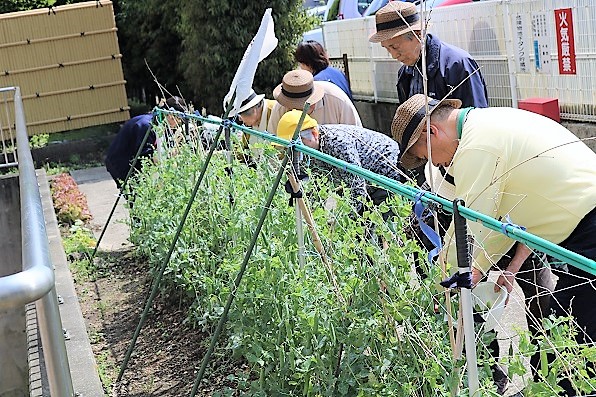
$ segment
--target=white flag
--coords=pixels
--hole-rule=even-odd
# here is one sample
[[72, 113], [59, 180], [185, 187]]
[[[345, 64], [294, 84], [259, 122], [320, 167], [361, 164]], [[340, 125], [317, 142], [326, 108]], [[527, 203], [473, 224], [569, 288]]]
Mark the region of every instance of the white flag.
[[338, 15], [339, 18], [341, 16], [342, 19], [349, 19], [358, 18], [362, 16], [358, 9], [358, 5], [357, 1], [340, 1], [340, 7]]
[[273, 19], [271, 15], [271, 8], [267, 8], [264, 14], [258, 31], [247, 48], [240, 63], [230, 87], [228, 94], [224, 97], [224, 111], [228, 102], [236, 90], [236, 96], [233, 107], [230, 114], [235, 114], [240, 107], [241, 102], [250, 95], [251, 90], [258, 63], [269, 55], [277, 46], [278, 40], [275, 36]]

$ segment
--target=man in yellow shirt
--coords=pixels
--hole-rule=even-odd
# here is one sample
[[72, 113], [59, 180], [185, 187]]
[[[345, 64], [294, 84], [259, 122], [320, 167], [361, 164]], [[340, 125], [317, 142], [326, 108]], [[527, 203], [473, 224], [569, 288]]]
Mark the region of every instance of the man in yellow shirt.
[[[550, 119], [527, 111], [512, 108], [460, 109], [460, 100], [437, 101], [418, 93], [402, 104], [397, 110], [392, 126], [393, 135], [400, 145], [402, 166], [409, 169], [419, 166], [430, 159], [434, 165], [447, 167], [455, 182], [455, 195], [465, 201], [467, 207], [505, 222], [523, 226], [529, 232], [593, 260], [596, 258], [596, 154], [567, 129]], [[596, 276], [570, 265], [569, 272], [556, 272], [559, 277], [550, 307], [558, 315], [573, 314], [579, 327], [578, 341], [583, 342], [596, 341]], [[515, 242], [502, 233], [492, 231], [476, 222], [468, 222], [476, 244], [473, 266], [473, 279], [474, 283], [513, 246]], [[514, 257], [497, 282], [509, 289], [520, 265], [531, 252], [528, 248], [520, 244]], [[455, 264], [455, 246], [448, 243], [453, 236], [452, 226], [447, 233], [447, 256], [450, 263]], [[429, 138], [431, 159], [427, 142], [425, 107], [427, 100], [431, 109]], [[570, 396], [575, 392], [569, 387]]]

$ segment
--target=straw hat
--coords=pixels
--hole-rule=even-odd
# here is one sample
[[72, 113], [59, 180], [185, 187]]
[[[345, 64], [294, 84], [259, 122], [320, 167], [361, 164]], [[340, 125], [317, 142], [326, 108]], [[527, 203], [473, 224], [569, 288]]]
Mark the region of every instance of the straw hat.
[[392, 122], [391, 129], [393, 139], [398, 142], [400, 149], [401, 157], [400, 161], [406, 169], [412, 169], [424, 165], [427, 160], [418, 158], [407, 151], [418, 141], [424, 127], [425, 123], [425, 104], [428, 100], [429, 108], [429, 115], [439, 106], [449, 106], [456, 109], [461, 108], [461, 101], [458, 99], [444, 99], [440, 101], [427, 97], [423, 94], [416, 94], [408, 99], [398, 107]]
[[314, 83], [313, 76], [309, 71], [300, 70], [293, 70], [285, 74], [281, 84], [276, 87], [273, 92], [274, 98], [282, 105], [290, 109], [297, 109], [302, 110], [307, 100], [311, 105], [321, 100], [325, 93], [323, 88]]
[[[288, 140], [292, 139], [293, 136], [299, 121], [302, 114], [302, 111], [294, 109], [287, 112], [283, 115], [279, 121], [277, 129], [277, 136], [284, 139]], [[307, 113], [304, 118], [303, 123], [301, 127], [301, 131], [314, 128], [318, 126], [317, 121], [311, 117]]]
[[257, 95], [254, 90], [251, 89], [251, 92], [248, 97], [244, 100], [242, 102], [237, 112], [239, 114], [244, 112], [259, 104], [263, 99], [266, 95], [262, 94]]
[[389, 3], [377, 11], [375, 15], [376, 29], [376, 33], [369, 37], [369, 41], [375, 43], [384, 41], [411, 31], [419, 31], [422, 29], [420, 16], [415, 5], [409, 2], [395, 1], [390, 1]]
[[167, 110], [172, 110], [180, 112], [186, 112], [187, 105], [184, 99], [180, 97], [176, 96], [172, 96], [166, 100], [162, 98], [158, 106], [159, 108]]
[[433, 182], [432, 186], [435, 190], [435, 193], [440, 196], [449, 201], [455, 200], [455, 185], [449, 181], [453, 179], [444, 168], [435, 167], [432, 163], [428, 162], [425, 167], [425, 171], [426, 181], [430, 182], [430, 172], [432, 167], [432, 172]]

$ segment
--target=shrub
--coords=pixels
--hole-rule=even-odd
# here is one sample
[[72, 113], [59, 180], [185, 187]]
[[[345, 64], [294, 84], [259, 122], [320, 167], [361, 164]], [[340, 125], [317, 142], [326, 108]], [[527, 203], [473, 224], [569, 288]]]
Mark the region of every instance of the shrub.
[[[413, 253], [423, 254], [414, 242], [406, 238], [401, 230], [411, 205], [395, 195], [377, 209], [368, 204], [362, 216], [355, 216], [345, 186], [336, 186], [321, 171], [303, 187], [328, 260], [325, 264], [316, 253], [311, 236], [305, 235], [305, 265], [298, 262], [295, 209], [288, 206], [288, 198], [281, 188], [277, 190], [228, 314], [223, 336], [218, 348], [226, 355], [246, 365], [229, 369], [226, 379], [237, 382], [233, 390], [219, 390], [217, 395], [268, 396], [352, 396], [356, 397], [419, 396], [431, 397], [469, 396], [464, 359], [453, 359], [445, 316], [449, 309], [442, 291], [437, 289], [436, 280], [442, 277], [440, 266], [429, 266], [426, 278], [419, 278], [413, 270]], [[205, 158], [204, 153], [184, 145], [176, 149], [176, 155], [164, 155], [159, 163], [147, 163], [132, 183], [137, 198], [130, 214], [135, 218], [130, 240], [149, 261], [155, 274], [170, 253], [161, 284], [162, 291], [179, 293], [188, 307], [188, 321], [205, 332], [212, 332], [221, 317], [280, 163], [277, 151], [270, 145], [256, 144], [254, 148], [263, 155], [249, 167], [229, 160], [223, 152], [214, 153], [182, 229], [178, 227]], [[545, 334], [533, 337], [527, 331], [519, 332], [521, 340], [519, 352], [510, 351], [507, 359], [509, 376], [522, 375], [528, 379], [527, 396], [557, 396], [559, 379], [570, 378], [580, 392], [593, 390], [596, 385], [591, 367], [596, 359], [596, 348], [578, 344], [573, 338], [577, 331], [563, 319], [545, 319]], [[497, 396], [489, 367], [496, 361], [487, 353], [495, 334], [476, 335], [480, 386], [475, 396]], [[545, 359], [539, 371], [540, 382], [532, 382], [526, 359], [538, 349], [545, 355], [556, 349], [557, 358], [549, 368]], [[396, 216], [391, 222], [384, 222], [381, 212], [390, 208]], [[451, 296], [451, 314], [455, 315], [459, 305], [458, 294]], [[169, 251], [173, 237], [180, 232], [174, 251]]]
[[77, 185], [73, 178], [66, 172], [55, 177], [51, 183], [51, 192], [55, 210], [59, 223], [63, 224], [72, 225], [78, 220], [85, 222], [89, 221], [92, 217], [89, 211], [85, 195], [79, 190]]

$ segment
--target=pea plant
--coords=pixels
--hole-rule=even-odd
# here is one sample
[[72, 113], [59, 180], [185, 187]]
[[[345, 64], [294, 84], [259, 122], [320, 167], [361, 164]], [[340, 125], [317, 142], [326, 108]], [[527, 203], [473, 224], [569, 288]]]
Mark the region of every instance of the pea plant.
[[[467, 396], [464, 360], [454, 360], [448, 336], [444, 297], [437, 285], [441, 270], [430, 266], [427, 278], [419, 278], [413, 270], [413, 253], [421, 251], [417, 244], [403, 236], [400, 223], [410, 210], [410, 204], [395, 196], [376, 209], [369, 205], [362, 216], [355, 216], [347, 187], [337, 190], [336, 184], [322, 176], [313, 175], [303, 188], [328, 260], [325, 265], [314, 247], [312, 236], [306, 234], [305, 266], [299, 266], [295, 210], [288, 205], [288, 197], [281, 187], [277, 191], [231, 309], [219, 349], [234, 359], [248, 363], [248, 368], [229, 375], [229, 379], [242, 379], [235, 392], [248, 396]], [[188, 320], [201, 330], [211, 332], [220, 317], [275, 176], [281, 164], [277, 150], [269, 145], [260, 145], [260, 157], [250, 167], [218, 151], [212, 157], [162, 281], [162, 289], [181, 297], [188, 307]], [[157, 164], [147, 162], [133, 184], [136, 197], [132, 213], [131, 241], [156, 269], [166, 255], [205, 159], [204, 151], [181, 145], [173, 156], [164, 156]], [[480, 350], [481, 395], [496, 395], [489, 368], [490, 358]], [[527, 374], [522, 358], [516, 357], [509, 363], [514, 373]], [[396, 216], [388, 222], [383, 221], [382, 213], [390, 209]], [[537, 342], [528, 340], [526, 351]], [[553, 381], [545, 375], [543, 382]]]

